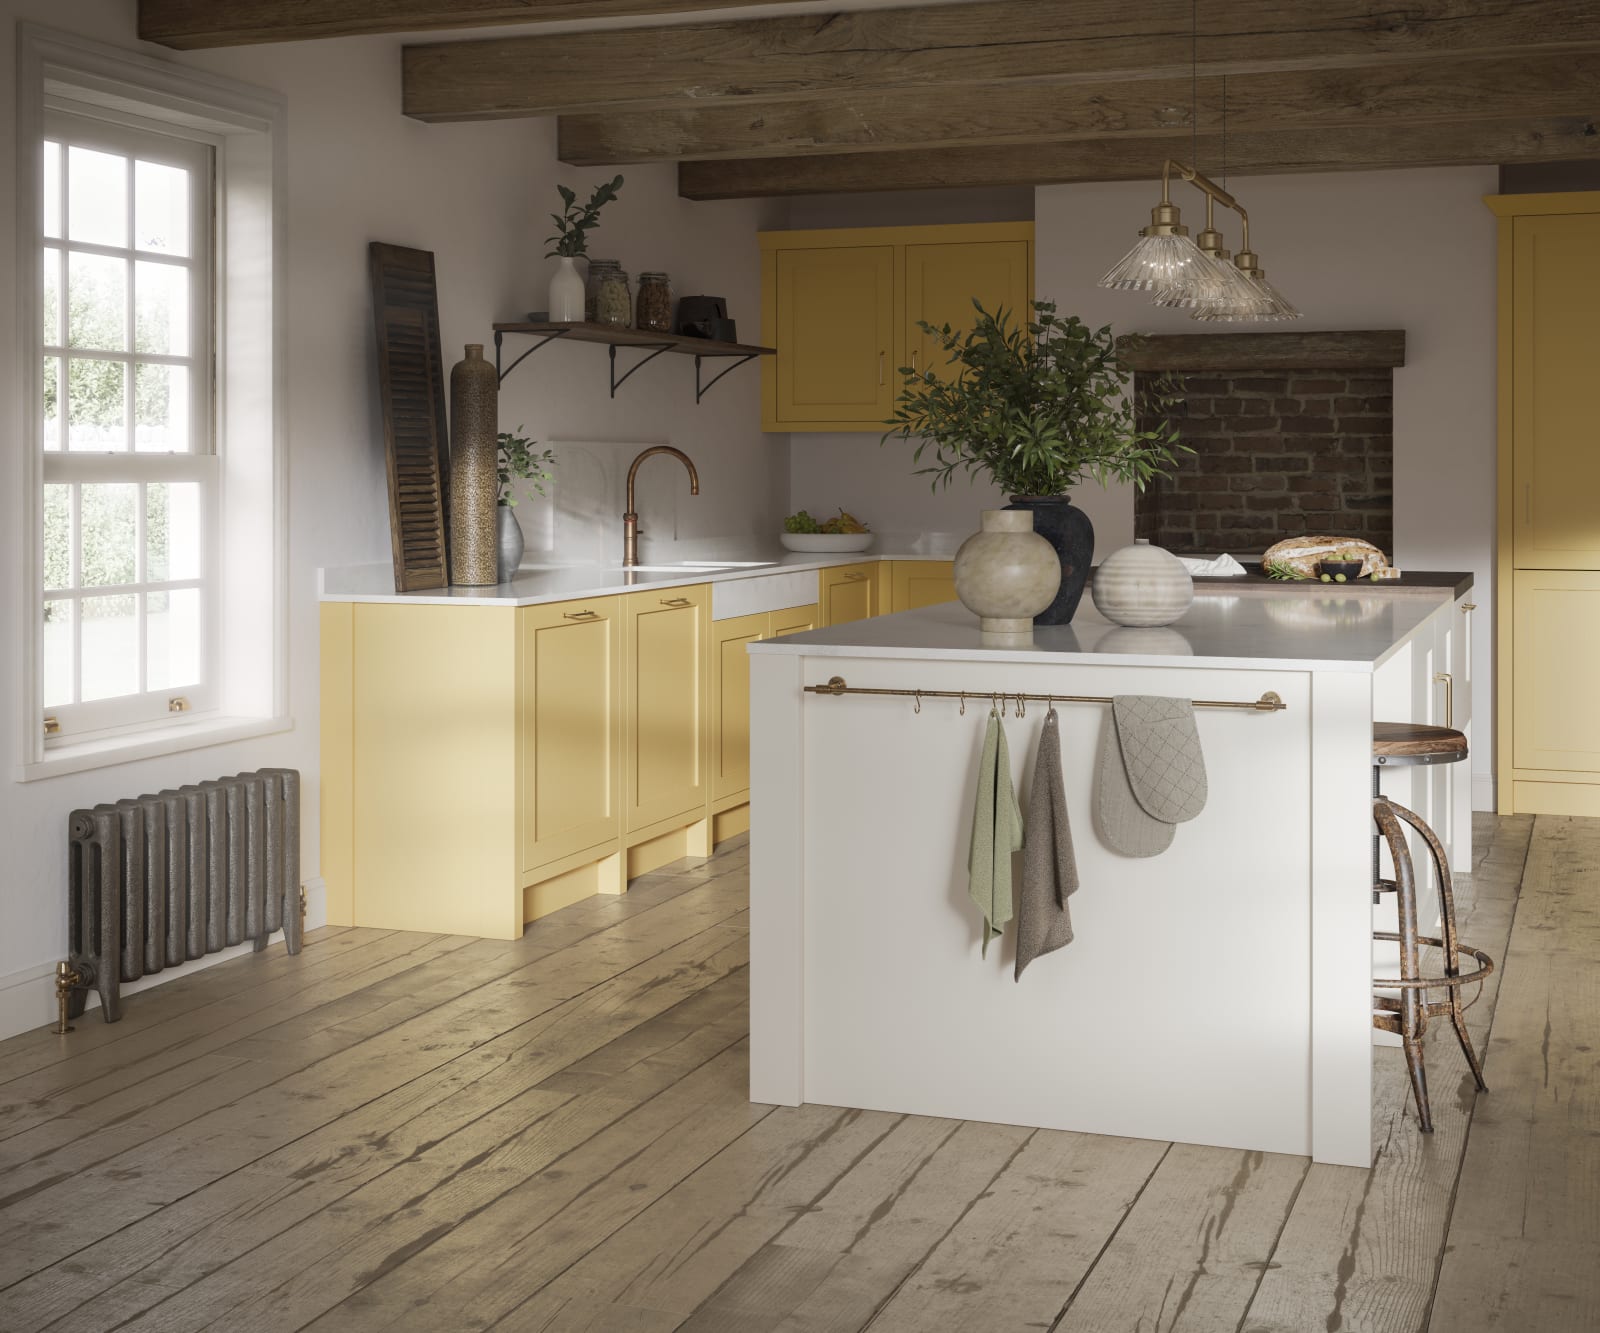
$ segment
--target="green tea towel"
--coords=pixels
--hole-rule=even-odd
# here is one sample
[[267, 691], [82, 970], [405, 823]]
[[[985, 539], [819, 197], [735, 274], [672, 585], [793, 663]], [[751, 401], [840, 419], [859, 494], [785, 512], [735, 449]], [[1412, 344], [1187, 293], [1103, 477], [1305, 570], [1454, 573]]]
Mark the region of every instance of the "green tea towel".
[[1046, 717], [1040, 738], [1036, 766], [1030, 791], [1021, 889], [1017, 905], [1017, 941], [1014, 978], [1019, 981], [1025, 968], [1037, 957], [1069, 945], [1074, 937], [1067, 900], [1079, 885], [1073, 842], [1065, 801], [1057, 714], [1052, 707]]
[[1011, 855], [1023, 846], [1022, 819], [1011, 778], [1008, 746], [999, 715], [992, 711], [987, 725], [978, 779], [969, 862], [970, 895], [983, 915], [983, 955], [990, 940], [1002, 934], [1005, 925], [1012, 918]]

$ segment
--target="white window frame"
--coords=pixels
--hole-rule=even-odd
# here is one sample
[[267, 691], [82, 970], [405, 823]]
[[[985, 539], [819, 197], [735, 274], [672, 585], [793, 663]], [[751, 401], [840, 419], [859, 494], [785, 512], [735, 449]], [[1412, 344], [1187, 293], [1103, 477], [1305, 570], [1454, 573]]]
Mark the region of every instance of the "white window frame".
[[[153, 723], [172, 722], [175, 711], [205, 720], [219, 709], [217, 637], [218, 580], [217, 507], [219, 460], [212, 410], [213, 351], [216, 337], [213, 219], [215, 137], [152, 129], [125, 116], [113, 121], [61, 99], [46, 99], [45, 138], [63, 145], [60, 187], [61, 236], [44, 238], [45, 265], [56, 264], [60, 330], [68, 319], [70, 256], [76, 253], [181, 266], [189, 275], [188, 356], [139, 353], [132, 329], [137, 285], [129, 285], [126, 348], [120, 352], [84, 352], [44, 333], [43, 353], [64, 369], [73, 358], [116, 361], [129, 368], [124, 387], [131, 411], [125, 424], [130, 436], [136, 425], [131, 412], [137, 364], [179, 364], [189, 369], [187, 414], [191, 448], [185, 453], [158, 454], [134, 452], [131, 437], [124, 453], [73, 452], [67, 446], [65, 413], [59, 417], [57, 449], [43, 449], [42, 483], [139, 484], [141, 502], [136, 509], [136, 579], [133, 585], [83, 588], [76, 580], [70, 590], [44, 589], [44, 599], [74, 603], [72, 669], [75, 680], [82, 680], [83, 599], [197, 588], [201, 605], [202, 638], [198, 679], [100, 700], [47, 706], [46, 750], [148, 728]], [[190, 175], [189, 254], [183, 258], [139, 252], [133, 232], [133, 172], [129, 172], [127, 247], [106, 247], [70, 240], [66, 223], [67, 146], [102, 150], [127, 158], [181, 167]], [[154, 583], [146, 577], [144, 486], [161, 482], [188, 482], [200, 486], [202, 541], [200, 577]], [[147, 621], [142, 604], [137, 601], [140, 684], [148, 668]], [[58, 374], [58, 402], [70, 404], [67, 374]], [[77, 531], [77, 506], [73, 506], [73, 529]], [[58, 730], [47, 730], [52, 717]]]
[[[177, 64], [24, 23], [18, 28], [17, 410], [5, 476], [17, 479], [13, 529], [20, 539], [24, 583], [14, 640], [21, 654], [17, 779], [31, 780], [288, 729], [291, 724], [288, 689], [285, 200], [285, 106], [282, 96]], [[213, 581], [212, 654], [205, 668], [216, 690], [204, 709], [123, 723], [106, 711], [95, 734], [46, 742], [42, 703], [43, 481], [101, 479], [106, 455], [43, 452], [43, 146], [52, 116], [58, 112], [208, 144], [213, 149], [213, 349], [215, 360], [202, 434], [214, 441], [208, 454], [143, 456], [177, 481], [199, 466], [215, 474], [204, 571]]]

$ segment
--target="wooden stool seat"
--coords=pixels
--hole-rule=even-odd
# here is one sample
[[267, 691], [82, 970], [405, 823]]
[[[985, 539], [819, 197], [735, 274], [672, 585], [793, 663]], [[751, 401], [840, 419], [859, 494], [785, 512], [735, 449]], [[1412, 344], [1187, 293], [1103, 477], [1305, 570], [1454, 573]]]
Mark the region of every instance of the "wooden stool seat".
[[1468, 756], [1468, 746], [1465, 734], [1454, 728], [1411, 723], [1375, 722], [1373, 730], [1373, 760], [1376, 765], [1391, 766], [1458, 762]]

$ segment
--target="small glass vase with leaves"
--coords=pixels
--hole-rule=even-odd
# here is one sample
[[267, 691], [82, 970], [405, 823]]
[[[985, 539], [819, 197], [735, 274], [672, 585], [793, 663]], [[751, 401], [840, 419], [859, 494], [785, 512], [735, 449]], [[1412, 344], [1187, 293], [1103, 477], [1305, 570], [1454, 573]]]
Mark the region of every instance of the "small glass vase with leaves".
[[563, 213], [550, 215], [556, 226], [556, 232], [548, 238], [546, 258], [557, 258], [559, 262], [549, 288], [548, 317], [551, 322], [567, 323], [582, 322], [585, 316], [585, 277], [577, 271], [575, 259], [587, 254], [588, 233], [598, 227], [601, 208], [616, 198], [623, 184], [623, 176], [618, 176], [597, 186], [586, 203], [579, 205], [575, 191], [563, 184], [556, 186], [564, 204]]
[[1130, 483], [1140, 489], [1192, 450], [1182, 444], [1170, 415], [1178, 400], [1176, 383], [1164, 376], [1140, 385], [1136, 402], [1131, 373], [1117, 364], [1118, 347], [1134, 344], [1135, 338], [1116, 339], [1109, 326], [1093, 329], [1076, 316], [1058, 316], [1054, 302], [1031, 302], [1032, 319], [1018, 324], [1004, 308], [990, 313], [975, 299], [976, 320], [967, 332], [920, 323], [945, 356], [943, 367], [900, 371], [905, 378], [883, 439], [916, 439], [913, 461], [921, 462], [930, 449], [933, 461], [916, 472], [932, 476], [935, 491], [963, 471], [970, 478], [985, 476], [1009, 496], [1008, 508], [1032, 510], [1035, 530], [1055, 547], [1062, 561], [1062, 581], [1054, 602], [1034, 619], [1036, 624], [1063, 624], [1071, 621], [1090, 573], [1095, 534], [1087, 513], [1071, 504], [1069, 490], [1082, 481]]
[[513, 511], [518, 502], [515, 492], [515, 483], [523, 482], [540, 495], [546, 495], [544, 484], [552, 479], [549, 470], [556, 460], [552, 450], [536, 450], [537, 441], [514, 432], [499, 432], [498, 437], [498, 469], [499, 491], [497, 514], [497, 581], [502, 584], [510, 582], [520, 565], [524, 549], [524, 535]]

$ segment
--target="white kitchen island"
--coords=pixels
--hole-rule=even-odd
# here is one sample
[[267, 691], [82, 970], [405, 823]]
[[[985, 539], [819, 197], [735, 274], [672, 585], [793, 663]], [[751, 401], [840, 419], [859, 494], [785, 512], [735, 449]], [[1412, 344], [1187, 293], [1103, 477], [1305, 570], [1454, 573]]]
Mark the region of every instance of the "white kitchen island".
[[[1470, 725], [1465, 580], [1432, 588], [1201, 590], [1190, 612], [1169, 630], [1124, 630], [1100, 619], [1086, 597], [1073, 626], [1036, 630], [1032, 646], [987, 647], [970, 612], [954, 603], [752, 645], [751, 1099], [767, 1103], [817, 1103], [1299, 1154], [1332, 1164], [1371, 1165], [1371, 732], [1375, 719]], [[1241, 703], [1277, 694], [1283, 711], [1196, 709], [1209, 781], [1208, 804], [1159, 857], [1128, 859], [1104, 845], [1091, 818], [1093, 779], [1105, 704], [1059, 704], [1065, 787], [1081, 885], [1069, 902], [1076, 939], [1013, 981], [1012, 931], [982, 958], [980, 918], [968, 896], [967, 859], [979, 753], [992, 696], [1153, 694]], [[1469, 775], [1462, 766], [1390, 772], [1384, 791], [1434, 823], [1459, 869], [1470, 867]], [[1044, 704], [1005, 717], [1019, 799], [1025, 807]], [[955, 699], [807, 693], [837, 676], [851, 687], [968, 692], [964, 716]]]

